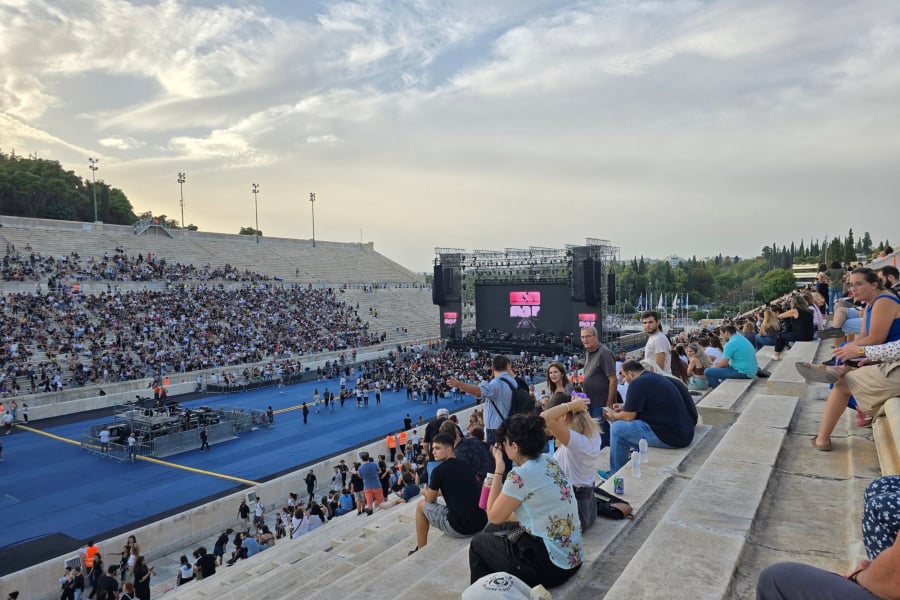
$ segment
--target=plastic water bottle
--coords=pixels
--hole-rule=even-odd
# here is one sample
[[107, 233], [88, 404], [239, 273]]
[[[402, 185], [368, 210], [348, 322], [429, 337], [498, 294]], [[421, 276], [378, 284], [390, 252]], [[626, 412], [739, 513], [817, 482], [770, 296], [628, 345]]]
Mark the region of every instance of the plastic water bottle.
[[492, 473], [488, 473], [485, 478], [481, 492], [478, 506], [483, 510], [486, 510], [489, 497], [493, 480], [495, 475]]
[[641, 464], [646, 464], [648, 461], [648, 444], [646, 438], [641, 438], [639, 442], [639, 448], [640, 460]]
[[638, 450], [633, 450], [631, 457], [632, 473], [632, 477], [637, 478], [641, 478], [641, 470], [640, 465], [641, 461], [640, 458], [640, 454]]

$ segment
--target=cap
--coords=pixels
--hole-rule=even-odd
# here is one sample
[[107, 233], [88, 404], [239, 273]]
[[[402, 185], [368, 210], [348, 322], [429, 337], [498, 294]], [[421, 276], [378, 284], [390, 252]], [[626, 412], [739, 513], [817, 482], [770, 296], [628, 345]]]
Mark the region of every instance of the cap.
[[449, 417], [449, 410], [446, 408], [440, 408], [439, 410], [438, 408], [436, 415], [438, 418], [443, 417]]

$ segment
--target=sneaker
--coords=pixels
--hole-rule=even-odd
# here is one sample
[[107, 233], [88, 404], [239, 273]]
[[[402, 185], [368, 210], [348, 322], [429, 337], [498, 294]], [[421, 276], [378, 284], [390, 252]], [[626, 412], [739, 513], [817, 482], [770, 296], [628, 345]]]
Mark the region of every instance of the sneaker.
[[831, 327], [819, 331], [818, 334], [819, 339], [829, 339], [845, 337], [845, 334], [841, 328]]
[[777, 355], [773, 354], [772, 354], [768, 357], [772, 360], [776, 361], [780, 361], [781, 359], [781, 357]]
[[869, 416], [864, 413], [857, 411], [856, 424], [859, 427], [871, 427], [872, 425], [873, 417]]
[[612, 475], [611, 471], [603, 470], [599, 470], [598, 469], [597, 474], [601, 479], [605, 481], [611, 479]]

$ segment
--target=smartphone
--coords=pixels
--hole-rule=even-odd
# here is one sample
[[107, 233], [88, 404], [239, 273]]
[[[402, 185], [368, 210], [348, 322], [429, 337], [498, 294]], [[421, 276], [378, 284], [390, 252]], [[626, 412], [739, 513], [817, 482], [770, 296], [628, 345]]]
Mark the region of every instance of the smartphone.
[[612, 409], [606, 406], [605, 405], [602, 409], [604, 413], [610, 414], [614, 412]]

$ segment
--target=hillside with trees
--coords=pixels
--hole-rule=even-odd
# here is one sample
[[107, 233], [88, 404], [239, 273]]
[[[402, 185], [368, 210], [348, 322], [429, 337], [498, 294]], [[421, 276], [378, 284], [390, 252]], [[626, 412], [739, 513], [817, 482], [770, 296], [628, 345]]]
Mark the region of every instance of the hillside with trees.
[[[0, 214], [20, 217], [94, 222], [94, 189], [91, 181], [80, 177], [72, 171], [65, 171], [58, 162], [39, 158], [18, 156], [13, 152], [6, 154], [0, 150]], [[97, 219], [105, 223], [127, 225], [134, 223], [137, 219], [130, 202], [123, 191], [112, 187], [102, 180], [96, 182]]]

